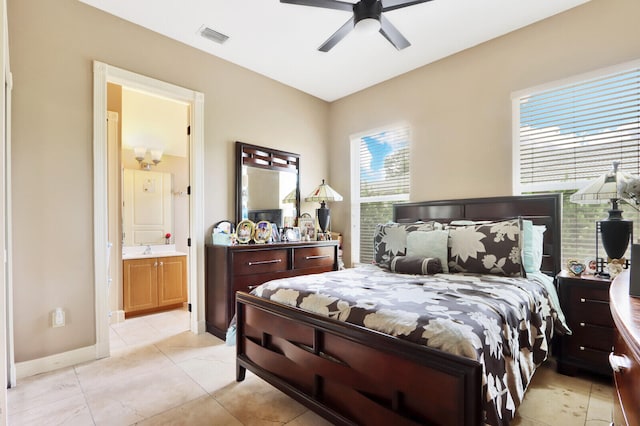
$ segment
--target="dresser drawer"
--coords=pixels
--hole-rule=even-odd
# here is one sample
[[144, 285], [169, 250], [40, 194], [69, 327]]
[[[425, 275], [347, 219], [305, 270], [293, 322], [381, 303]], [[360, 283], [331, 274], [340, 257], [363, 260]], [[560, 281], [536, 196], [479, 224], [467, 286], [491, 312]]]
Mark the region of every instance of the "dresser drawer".
[[232, 289], [233, 293], [240, 291], [245, 292], [250, 292], [259, 285], [272, 280], [281, 278], [285, 278], [291, 275], [290, 271], [284, 271], [286, 272], [267, 273], [251, 275], [245, 275], [236, 277], [233, 284]]
[[607, 291], [602, 291], [598, 289], [578, 288], [573, 287], [569, 293], [568, 298], [569, 318], [573, 323], [587, 322], [591, 324], [609, 327], [613, 328], [613, 322], [610, 311]]
[[[610, 359], [611, 366], [614, 371], [614, 376], [616, 393], [614, 404], [624, 411], [628, 425], [635, 425], [640, 424], [640, 385], [640, 367], [639, 360], [635, 358], [631, 350], [622, 337], [616, 332], [615, 350]], [[617, 421], [615, 425], [623, 425], [623, 422]], [[616, 364], [620, 365], [623, 368], [613, 368]], [[620, 414], [614, 419], [615, 420], [620, 420]]]
[[264, 250], [250, 251], [234, 253], [233, 258], [233, 273], [238, 276], [243, 275], [262, 274], [272, 272], [284, 271], [288, 269], [288, 252], [285, 248], [278, 250]]
[[294, 248], [294, 269], [302, 269], [320, 267], [325, 267], [332, 268], [335, 262], [335, 247], [331, 246], [325, 247], [314, 247]]

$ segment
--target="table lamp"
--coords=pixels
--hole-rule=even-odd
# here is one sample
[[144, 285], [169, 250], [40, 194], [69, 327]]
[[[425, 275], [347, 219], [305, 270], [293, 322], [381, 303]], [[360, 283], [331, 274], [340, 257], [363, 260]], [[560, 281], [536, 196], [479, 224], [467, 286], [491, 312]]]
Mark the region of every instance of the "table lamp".
[[[622, 218], [622, 211], [619, 207], [619, 202], [623, 199], [618, 190], [618, 184], [622, 181], [631, 177], [631, 176], [622, 172], [618, 171], [619, 162], [615, 161], [612, 170], [599, 176], [591, 181], [584, 187], [575, 193], [570, 197], [570, 201], [580, 204], [597, 204], [611, 202], [612, 206], [608, 213], [608, 217], [601, 221], [597, 222], [597, 228], [596, 237], [600, 235], [604, 249], [608, 257], [607, 264], [614, 260], [619, 260], [623, 259], [631, 238], [633, 222]], [[602, 273], [602, 268], [599, 264], [599, 272]], [[596, 254], [598, 251], [598, 246], [596, 243]]]
[[326, 184], [324, 178], [321, 184], [311, 193], [305, 198], [305, 201], [310, 202], [320, 202], [321, 204], [320, 208], [316, 210], [318, 220], [318, 224], [322, 232], [325, 233], [328, 231], [330, 223], [330, 209], [326, 206], [326, 202], [342, 201], [343, 197], [327, 184]]

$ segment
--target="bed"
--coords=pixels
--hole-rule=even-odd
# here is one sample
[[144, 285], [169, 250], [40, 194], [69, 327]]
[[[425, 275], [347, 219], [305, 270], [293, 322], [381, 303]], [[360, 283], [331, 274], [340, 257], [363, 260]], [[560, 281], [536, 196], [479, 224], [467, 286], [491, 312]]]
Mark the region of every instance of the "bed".
[[[293, 290], [278, 290], [279, 282], [270, 282], [250, 294], [237, 292], [237, 381], [243, 381], [247, 369], [335, 424], [373, 424], [390, 425], [444, 424], [449, 425], [508, 424], [514, 409], [507, 416], [503, 409], [515, 403], [505, 404], [501, 398], [504, 393], [496, 383], [489, 384], [500, 395], [489, 398], [485, 361], [416, 343], [400, 333], [388, 333], [340, 320], [341, 314], [327, 316], [320, 310], [315, 313], [284, 301], [276, 301], [257, 295], [287, 294]], [[552, 277], [560, 270], [560, 231], [561, 195], [541, 195], [436, 201], [394, 205], [393, 221], [398, 224], [427, 223], [449, 223], [453, 220], [494, 221], [524, 219], [538, 226], [544, 226], [540, 272]], [[529, 352], [540, 351], [534, 364], [504, 377], [504, 383], [519, 382], [523, 394], [535, 368], [549, 353], [550, 325], [536, 335], [526, 338], [536, 345]], [[333, 280], [340, 272], [297, 278], [309, 285], [312, 291], [324, 293], [316, 287]], [[440, 283], [455, 275], [457, 279], [478, 279], [476, 275], [462, 274], [434, 275]], [[373, 287], [383, 272], [372, 271], [365, 287]], [[491, 276], [492, 281], [523, 282], [517, 278]], [[403, 275], [422, 288], [429, 285], [412, 275]], [[386, 273], [389, 280], [397, 279], [396, 274]], [[519, 291], [522, 296], [532, 291], [526, 288]], [[360, 271], [346, 271], [347, 275], [360, 274]], [[524, 355], [519, 353], [512, 357], [517, 360]], [[496, 406], [496, 413], [488, 408], [492, 404]], [[516, 406], [523, 395], [516, 395]], [[410, 285], [399, 281], [400, 287]], [[480, 286], [492, 288], [490, 284]]]

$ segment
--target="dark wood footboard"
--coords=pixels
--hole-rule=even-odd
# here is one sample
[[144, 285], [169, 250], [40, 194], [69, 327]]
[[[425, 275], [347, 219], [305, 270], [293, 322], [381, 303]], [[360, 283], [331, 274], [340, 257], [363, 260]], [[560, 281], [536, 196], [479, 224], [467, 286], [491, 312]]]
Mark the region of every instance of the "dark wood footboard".
[[285, 306], [244, 293], [237, 293], [237, 381], [243, 380], [246, 368], [335, 424], [394, 425], [442, 424], [447, 425], [476, 425], [481, 423], [481, 366], [477, 362], [411, 343], [380, 333]]

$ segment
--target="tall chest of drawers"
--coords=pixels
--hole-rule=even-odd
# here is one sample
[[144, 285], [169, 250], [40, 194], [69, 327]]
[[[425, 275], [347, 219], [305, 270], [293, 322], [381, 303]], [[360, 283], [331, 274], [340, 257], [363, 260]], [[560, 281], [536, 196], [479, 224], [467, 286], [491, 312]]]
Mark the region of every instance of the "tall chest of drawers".
[[235, 313], [235, 292], [240, 291], [249, 292], [258, 285], [274, 279], [332, 271], [338, 269], [338, 241], [311, 241], [313, 242], [240, 245], [232, 246], [206, 245], [205, 289], [206, 309], [206, 330], [223, 340], [229, 324]]
[[561, 306], [566, 317], [567, 322], [573, 333], [569, 336], [562, 336], [560, 344], [560, 351], [558, 359], [558, 372], [573, 375], [579, 369], [607, 375], [611, 374], [608, 358], [613, 346], [615, 334], [614, 325], [609, 306], [609, 296], [610, 280], [589, 275], [573, 277], [564, 271], [558, 275], [558, 290]]

